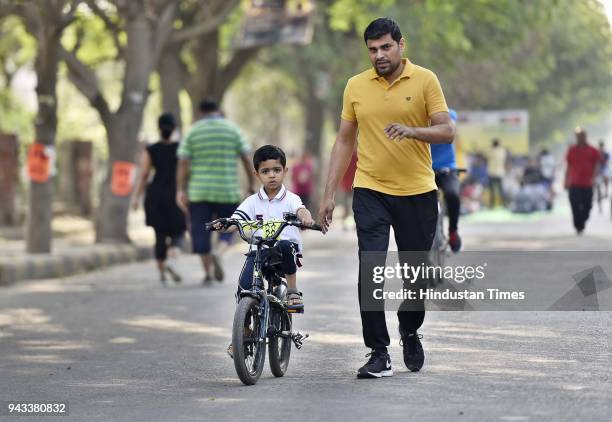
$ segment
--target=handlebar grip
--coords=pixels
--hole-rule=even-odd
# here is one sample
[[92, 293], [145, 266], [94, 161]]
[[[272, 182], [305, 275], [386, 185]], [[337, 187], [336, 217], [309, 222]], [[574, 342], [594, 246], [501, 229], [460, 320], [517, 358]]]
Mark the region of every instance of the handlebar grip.
[[215, 229], [212, 223], [205, 223], [205, 230], [208, 231], [215, 231]]
[[322, 227], [319, 224], [307, 225], [302, 224], [298, 227], [305, 229], [315, 230], [318, 231], [322, 231]]

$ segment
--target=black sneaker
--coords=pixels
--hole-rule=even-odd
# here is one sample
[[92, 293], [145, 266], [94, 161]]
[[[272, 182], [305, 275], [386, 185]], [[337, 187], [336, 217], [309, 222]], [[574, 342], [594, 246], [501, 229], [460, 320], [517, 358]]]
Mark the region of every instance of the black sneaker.
[[373, 378], [390, 377], [394, 374], [391, 365], [391, 361], [388, 352], [381, 352], [373, 351], [365, 356], [370, 357], [367, 363], [358, 370], [357, 378]]
[[417, 372], [423, 367], [424, 361], [424, 351], [420, 340], [423, 336], [415, 332], [408, 333], [401, 336], [400, 345], [403, 345], [403, 356], [406, 367], [412, 372]]

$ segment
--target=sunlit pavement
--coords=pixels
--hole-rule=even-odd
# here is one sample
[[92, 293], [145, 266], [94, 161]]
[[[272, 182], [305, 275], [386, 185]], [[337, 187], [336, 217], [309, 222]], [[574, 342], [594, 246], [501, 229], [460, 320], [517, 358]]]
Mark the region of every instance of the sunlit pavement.
[[[298, 280], [305, 296], [306, 314], [294, 317], [297, 328], [310, 334], [302, 351], [293, 350], [288, 375], [277, 380], [266, 368], [256, 387], [244, 387], [235, 376], [233, 364], [226, 353], [234, 307], [235, 282], [244, 258], [235, 250], [225, 258], [227, 281], [204, 288], [200, 285], [201, 275], [197, 260], [191, 256], [180, 257], [179, 264], [185, 279], [181, 285], [161, 286], [152, 262], [133, 264], [65, 279], [28, 282], [0, 290], [0, 401], [42, 402], [69, 401], [69, 420], [317, 420], [401, 420], [540, 421], [609, 420], [612, 395], [611, 360], [612, 312], [429, 312], [422, 331], [427, 360], [421, 373], [409, 373], [403, 365], [394, 313], [387, 314], [392, 343], [390, 351], [396, 375], [382, 380], [356, 380], [356, 369], [365, 362], [355, 284], [357, 261], [354, 233], [337, 228], [325, 238], [317, 233], [307, 233], [305, 258]], [[574, 235], [566, 208], [552, 214], [499, 221], [474, 216], [466, 219], [462, 229], [466, 249], [612, 250], [612, 223], [607, 214], [594, 213], [583, 237]]]

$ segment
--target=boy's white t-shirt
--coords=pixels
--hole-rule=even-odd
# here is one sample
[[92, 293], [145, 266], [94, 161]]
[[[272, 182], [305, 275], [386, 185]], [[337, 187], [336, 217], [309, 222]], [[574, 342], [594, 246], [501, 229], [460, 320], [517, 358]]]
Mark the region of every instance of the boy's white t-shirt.
[[[283, 220], [283, 213], [289, 212], [295, 214], [300, 208], [305, 208], [300, 197], [286, 189], [283, 184], [280, 190], [274, 198], [269, 199], [262, 185], [259, 192], [248, 197], [241, 203], [233, 214], [231, 218], [247, 221], [254, 221], [261, 217], [264, 220]], [[284, 240], [288, 240], [299, 245], [299, 251], [302, 252], [302, 245], [301, 236], [298, 228], [290, 226], [284, 229], [280, 235], [280, 239]], [[260, 235], [256, 231], [255, 235]]]

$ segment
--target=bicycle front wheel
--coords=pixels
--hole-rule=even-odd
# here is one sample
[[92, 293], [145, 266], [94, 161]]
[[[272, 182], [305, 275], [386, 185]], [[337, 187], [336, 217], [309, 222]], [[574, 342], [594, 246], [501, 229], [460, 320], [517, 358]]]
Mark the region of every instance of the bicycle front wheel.
[[238, 376], [243, 383], [247, 385], [254, 385], [260, 377], [264, 366], [266, 349], [265, 338], [259, 339], [260, 325], [264, 323], [263, 316], [259, 314], [262, 307], [257, 299], [250, 297], [244, 297], [240, 301], [236, 309], [234, 318], [232, 336], [233, 356], [235, 369]]
[[292, 321], [290, 316], [285, 310], [278, 310], [273, 313], [272, 321], [271, 322], [277, 332], [269, 339], [269, 363], [271, 371], [275, 377], [282, 377], [286, 372], [288, 367], [291, 349], [291, 343], [292, 341], [290, 337]]

